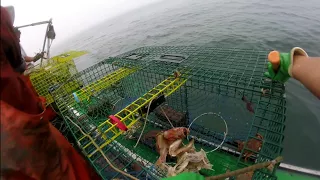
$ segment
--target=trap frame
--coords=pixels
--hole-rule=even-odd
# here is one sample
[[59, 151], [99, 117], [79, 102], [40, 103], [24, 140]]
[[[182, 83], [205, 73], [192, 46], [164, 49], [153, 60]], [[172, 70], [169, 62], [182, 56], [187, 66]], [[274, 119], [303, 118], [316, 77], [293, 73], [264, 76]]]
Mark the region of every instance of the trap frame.
[[[196, 118], [203, 113], [212, 112], [196, 120], [190, 128], [190, 137], [195, 138], [195, 148], [207, 151], [214, 149], [223, 141], [222, 145], [218, 150], [207, 154], [208, 158], [213, 166], [213, 170], [201, 170], [200, 173], [207, 176], [222, 174], [229, 170], [234, 170], [261, 162], [270, 161], [282, 154], [282, 144], [284, 137], [286, 103], [284, 85], [265, 78], [263, 74], [266, 70], [268, 52], [248, 49], [227, 49], [216, 47], [173, 47], [162, 46], [158, 47], [143, 47], [105, 60], [74, 75], [58, 87], [52, 94], [61, 113], [83, 152], [90, 161], [96, 170], [105, 179], [120, 178], [129, 179], [118, 172], [113, 172], [105, 157], [122, 170], [138, 178], [158, 179], [166, 176], [166, 172], [158, 169], [153, 165], [159, 155], [156, 151], [154, 138], [143, 138], [136, 148], [133, 148], [137, 140], [137, 132], [141, 132], [143, 122], [148, 114], [148, 118], [143, 137], [147, 137], [149, 132], [153, 130], [166, 130], [172, 127], [164, 117], [164, 113], [174, 120], [173, 126], [187, 126]], [[259, 151], [248, 148], [246, 142], [241, 152], [237, 148], [237, 141], [247, 142], [252, 139], [261, 141], [262, 145]], [[275, 170], [271, 172], [262, 168], [254, 173], [253, 179], [276, 179]], [[125, 132], [119, 129], [120, 122], [114, 123], [110, 115], [117, 117], [129, 130]], [[222, 118], [228, 125], [228, 134], [224, 137], [224, 127], [220, 124]], [[243, 156], [247, 152], [251, 152], [252, 156], [245, 162]], [[263, 141], [254, 137], [258, 133], [263, 136]], [[84, 87], [74, 86], [70, 82], [80, 83]], [[253, 112], [249, 111], [247, 106], [252, 106]], [[250, 102], [243, 102], [243, 96]], [[168, 114], [162, 112], [160, 108], [165, 109]]]

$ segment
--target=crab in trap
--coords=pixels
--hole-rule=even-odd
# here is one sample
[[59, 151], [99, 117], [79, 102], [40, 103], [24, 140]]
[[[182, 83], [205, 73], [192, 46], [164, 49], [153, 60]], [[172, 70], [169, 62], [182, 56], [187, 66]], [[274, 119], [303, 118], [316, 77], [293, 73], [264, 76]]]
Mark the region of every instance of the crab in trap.
[[[194, 146], [194, 140], [192, 139], [187, 145], [183, 145], [182, 140], [189, 134], [189, 130], [186, 128], [179, 127], [181, 128], [175, 128], [159, 133], [156, 138], [157, 149], [160, 155], [160, 156], [156, 163], [158, 167], [167, 171], [167, 176], [174, 176], [180, 173], [185, 172], [197, 172], [202, 169], [208, 169], [212, 170], [212, 166], [207, 158], [206, 153], [203, 149], [197, 152]], [[168, 154], [172, 157], [177, 157], [177, 162], [174, 166], [170, 166], [166, 164], [166, 158]]]

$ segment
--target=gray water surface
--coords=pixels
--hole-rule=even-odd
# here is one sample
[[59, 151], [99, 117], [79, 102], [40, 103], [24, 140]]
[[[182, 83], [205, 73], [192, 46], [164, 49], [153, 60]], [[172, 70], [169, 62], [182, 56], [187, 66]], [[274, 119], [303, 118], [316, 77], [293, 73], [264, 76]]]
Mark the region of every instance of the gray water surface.
[[[79, 62], [82, 69], [106, 58], [143, 46], [158, 45], [183, 45], [214, 46], [246, 48], [252, 48], [264, 50], [271, 50], [275, 49], [288, 52], [292, 47], [297, 46], [303, 47], [311, 56], [320, 56], [320, 0], [283, 0], [279, 1], [273, 0], [266, 1], [250, 0], [237, 1], [233, 0], [179, 0], [171, 1], [167, 0], [141, 8], [100, 24], [85, 31], [70, 39], [66, 44], [56, 47], [56, 51], [75, 50], [88, 50], [92, 54]], [[296, 80], [289, 80], [286, 84], [287, 112], [284, 148], [284, 157], [286, 163], [320, 170], [320, 122], [320, 101], [317, 99]]]

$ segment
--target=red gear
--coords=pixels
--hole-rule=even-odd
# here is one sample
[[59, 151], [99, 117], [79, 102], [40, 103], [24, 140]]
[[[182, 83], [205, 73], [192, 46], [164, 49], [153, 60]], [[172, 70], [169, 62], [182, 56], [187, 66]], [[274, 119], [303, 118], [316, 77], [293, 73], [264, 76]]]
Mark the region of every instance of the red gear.
[[44, 107], [42, 102], [27, 84], [23, 75], [13, 71], [12, 64], [18, 62], [21, 57], [19, 44], [13, 32], [13, 28], [5, 9], [1, 6], [1, 51], [0, 55], [1, 75], [1, 84], [0, 88], [1, 94], [1, 141], [1, 178], [6, 179], [65, 179], [76, 180], [101, 179], [79, 154], [75, 150], [56, 128], [53, 127], [45, 115]]

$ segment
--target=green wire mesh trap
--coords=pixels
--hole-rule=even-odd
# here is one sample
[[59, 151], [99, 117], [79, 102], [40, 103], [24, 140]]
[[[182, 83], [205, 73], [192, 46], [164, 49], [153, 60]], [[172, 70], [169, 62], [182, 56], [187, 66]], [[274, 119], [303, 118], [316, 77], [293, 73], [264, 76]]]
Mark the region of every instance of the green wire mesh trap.
[[[235, 170], [256, 163], [269, 161], [281, 155], [284, 136], [285, 108], [284, 88], [283, 84], [266, 79], [263, 74], [266, 69], [267, 59], [267, 52], [254, 50], [232, 49], [227, 49], [211, 47], [143, 47], [105, 60], [71, 77], [57, 88], [52, 94], [61, 113], [72, 132], [80, 147], [97, 171], [105, 179], [128, 179], [112, 169], [105, 160], [104, 156], [108, 158], [114, 165], [139, 179], [159, 179], [166, 176], [166, 172], [158, 169], [153, 165], [159, 156], [155, 144], [154, 132], [163, 131], [172, 128], [165, 116], [169, 117], [175, 127], [187, 127], [199, 115], [210, 112], [194, 122], [190, 128], [190, 137], [195, 138], [195, 146], [197, 150], [203, 149], [207, 151], [214, 149], [223, 141], [222, 146], [217, 150], [206, 155], [213, 165], [212, 170], [201, 170], [200, 173], [206, 176], [222, 174], [229, 170]], [[148, 116], [147, 124], [141, 140], [136, 149], [134, 146], [141, 131], [149, 102], [162, 94], [164, 98]], [[263, 169], [255, 172], [252, 179], [276, 179], [274, 173]], [[238, 150], [239, 142], [245, 142], [252, 139], [256, 139], [262, 144], [260, 148], [255, 150], [244, 144], [244, 148]], [[109, 115], [115, 115], [130, 129], [126, 132], [122, 131], [108, 119]], [[222, 119], [226, 121], [228, 128], [228, 135], [224, 137], [224, 125]], [[76, 82], [82, 85], [75, 88], [69, 82]], [[243, 156], [250, 152], [251, 156], [245, 160]], [[174, 163], [175, 159], [167, 158], [167, 162]], [[256, 134], [262, 135], [263, 139], [257, 139]], [[182, 74], [176, 79], [176, 73]]]
[[[76, 66], [73, 60], [75, 58], [83, 55], [88, 52], [82, 51], [70, 51], [56, 56], [55, 56], [47, 60], [44, 60], [42, 65], [40, 68], [40, 64], [32, 68], [27, 70], [27, 75], [28, 73], [33, 86], [37, 92], [39, 96], [45, 96], [47, 105], [48, 105], [54, 102], [54, 100], [50, 93], [57, 85], [66, 81], [74, 74], [78, 73]], [[71, 85], [70, 86], [72, 91], [81, 85], [76, 82], [71, 82], [70, 80]]]

